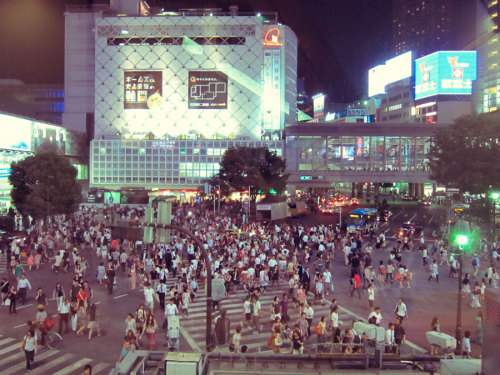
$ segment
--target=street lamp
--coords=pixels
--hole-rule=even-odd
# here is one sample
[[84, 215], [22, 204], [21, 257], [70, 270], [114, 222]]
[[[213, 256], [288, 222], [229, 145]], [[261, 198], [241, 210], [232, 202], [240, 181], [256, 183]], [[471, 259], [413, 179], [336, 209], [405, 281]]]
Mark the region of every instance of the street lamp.
[[459, 264], [458, 289], [457, 308], [456, 329], [456, 333], [457, 351], [460, 352], [461, 348], [462, 329], [461, 325], [462, 317], [462, 292], [461, 288], [462, 280], [462, 264], [463, 266], [462, 257], [462, 251], [463, 247], [467, 245], [469, 240], [467, 235], [463, 234], [458, 234], [455, 239], [458, 246], [459, 254], [458, 252]]

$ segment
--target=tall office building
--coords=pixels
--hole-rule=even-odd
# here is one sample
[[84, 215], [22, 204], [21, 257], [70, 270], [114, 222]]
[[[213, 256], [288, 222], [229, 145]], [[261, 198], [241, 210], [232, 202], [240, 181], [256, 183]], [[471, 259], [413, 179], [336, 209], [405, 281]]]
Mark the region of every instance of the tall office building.
[[90, 186], [109, 189], [130, 188], [161, 188], [178, 189], [195, 188], [205, 179], [218, 172], [220, 158], [229, 146], [267, 146], [281, 155], [283, 127], [296, 121], [297, 38], [291, 29], [278, 23], [276, 13], [240, 13], [235, 6], [226, 11], [219, 9], [183, 9], [172, 12], [148, 10], [141, 0], [112, 0], [110, 6], [78, 7], [68, 8], [66, 15], [65, 87], [66, 97], [64, 124], [69, 127], [83, 129], [93, 125], [94, 137], [91, 147]]
[[482, 0], [477, 2], [477, 28], [476, 45], [478, 56], [478, 78], [475, 84], [473, 93], [475, 109], [479, 113], [499, 112], [500, 108], [500, 45], [499, 18], [500, 8], [498, 0]]
[[454, 14], [453, 7], [455, 4], [455, 0], [393, 0], [393, 22], [392, 29], [394, 54], [398, 55], [408, 51], [413, 51], [416, 58], [439, 50], [448, 50], [456, 48], [454, 45], [455, 34], [453, 29], [454, 25]]

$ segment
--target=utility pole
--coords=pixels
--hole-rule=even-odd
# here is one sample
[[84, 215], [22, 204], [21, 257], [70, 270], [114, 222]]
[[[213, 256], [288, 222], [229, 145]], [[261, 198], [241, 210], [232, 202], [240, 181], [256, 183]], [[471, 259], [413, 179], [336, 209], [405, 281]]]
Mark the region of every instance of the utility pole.
[[248, 222], [250, 221], [251, 205], [251, 186], [249, 186], [248, 193]]

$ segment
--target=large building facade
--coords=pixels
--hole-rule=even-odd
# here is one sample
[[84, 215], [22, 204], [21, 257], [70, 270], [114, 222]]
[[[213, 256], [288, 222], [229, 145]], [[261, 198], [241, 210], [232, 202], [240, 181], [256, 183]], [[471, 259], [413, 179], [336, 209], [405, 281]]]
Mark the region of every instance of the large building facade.
[[70, 8], [66, 14], [66, 54], [82, 54], [91, 49], [94, 58], [81, 60], [69, 56], [66, 65], [66, 119], [68, 127], [86, 129], [93, 123], [94, 140], [91, 147], [90, 186], [106, 188], [194, 188], [218, 171], [218, 163], [226, 148], [240, 145], [267, 146], [281, 154], [281, 138], [286, 125], [294, 124], [296, 117], [297, 38], [289, 28], [278, 23], [276, 14], [241, 14], [233, 7], [228, 13], [217, 9], [192, 9], [145, 15], [139, 2], [114, 1], [111, 8]]
[[297, 189], [318, 188], [329, 188], [339, 183], [357, 184], [370, 183], [380, 185], [388, 184], [398, 187], [398, 191], [403, 191], [413, 195], [431, 194], [435, 186], [429, 175], [428, 156], [435, 131], [447, 125], [433, 124], [415, 124], [411, 126], [403, 123], [365, 123], [353, 124], [319, 123], [287, 127], [285, 132], [286, 138], [284, 155], [287, 161], [287, 171], [290, 175], [288, 184]]

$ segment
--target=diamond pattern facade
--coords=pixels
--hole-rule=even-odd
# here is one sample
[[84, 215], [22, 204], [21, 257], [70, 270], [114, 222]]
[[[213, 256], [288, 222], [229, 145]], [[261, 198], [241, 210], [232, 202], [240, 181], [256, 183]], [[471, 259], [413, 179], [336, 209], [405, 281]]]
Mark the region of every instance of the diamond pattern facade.
[[[95, 66], [95, 138], [109, 137], [117, 134], [139, 138], [150, 133], [159, 139], [186, 137], [192, 138], [261, 140], [262, 129], [261, 92], [254, 87], [262, 87], [263, 50], [261, 40], [261, 20], [257, 17], [158, 17], [104, 17], [96, 19]], [[188, 109], [188, 74], [190, 70], [212, 70], [225, 72], [226, 68], [238, 72], [238, 79], [233, 79], [230, 72], [227, 90], [228, 102], [227, 109]], [[162, 71], [163, 83], [162, 107], [154, 109], [124, 109], [124, 71]], [[220, 38], [215, 45], [209, 44], [190, 46], [176, 42], [172, 44], [153, 43], [151, 38]], [[223, 44], [229, 41], [234, 42], [240, 42], [235, 44]], [[116, 44], [123, 39], [123, 43]]]

